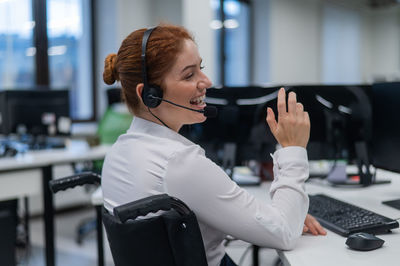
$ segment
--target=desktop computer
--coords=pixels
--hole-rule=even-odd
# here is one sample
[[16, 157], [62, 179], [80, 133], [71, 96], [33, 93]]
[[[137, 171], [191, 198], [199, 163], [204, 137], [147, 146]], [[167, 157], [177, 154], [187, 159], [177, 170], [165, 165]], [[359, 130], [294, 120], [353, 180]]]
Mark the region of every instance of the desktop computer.
[[[344, 132], [343, 136], [350, 136], [349, 132], [355, 134], [349, 138], [347, 143], [353, 145], [355, 149], [353, 153], [358, 164], [363, 161], [362, 168], [369, 169], [369, 162], [377, 168], [381, 168], [396, 172], [400, 172], [399, 160], [400, 156], [400, 127], [395, 115], [399, 109], [398, 100], [400, 96], [400, 83], [383, 83], [381, 84], [373, 84], [372, 87], [363, 87], [364, 94], [360, 94], [358, 90], [353, 90], [353, 94], [357, 96], [359, 105], [357, 108], [349, 108], [349, 118], [356, 115], [358, 123], [352, 123]], [[369, 232], [375, 234], [388, 232], [392, 229], [399, 227], [399, 223], [395, 220], [382, 216], [378, 214], [325, 195], [310, 195], [310, 204], [309, 213], [313, 215], [319, 220], [322, 225], [339, 234], [345, 236], [358, 232]], [[361, 184], [365, 186], [374, 183], [372, 177], [367, 175], [366, 180], [362, 180]], [[384, 203], [400, 209], [400, 200], [396, 201], [384, 202]], [[318, 99], [322, 103], [333, 109], [334, 105]], [[350, 158], [353, 152], [349, 152]], [[354, 104], [350, 104], [349, 106], [355, 106]]]
[[11, 144], [15, 142], [27, 144], [29, 149], [37, 149], [63, 147], [63, 140], [57, 136], [66, 136], [70, 134], [71, 127], [69, 98], [69, 94], [68, 90], [6, 90], [0, 92], [0, 134], [3, 134], [6, 138], [8, 146], [16, 146]]
[[[309, 160], [329, 160], [331, 165], [325, 173], [318, 172], [310, 173], [311, 177], [328, 177], [328, 180], [337, 184], [348, 185], [359, 185], [368, 186], [374, 182], [374, 176], [369, 172], [370, 160], [370, 156], [369, 151], [372, 138], [372, 128], [371, 85], [313, 85], [311, 86], [303, 85], [301, 86], [293, 86], [289, 89], [296, 92], [298, 101], [304, 105], [304, 109], [309, 113], [311, 124], [310, 140], [307, 147]], [[356, 180], [350, 179], [346, 176], [345, 171], [339, 171], [340, 166], [343, 164], [357, 164], [358, 171], [351, 174]], [[338, 172], [342, 172], [342, 176], [338, 176]]]

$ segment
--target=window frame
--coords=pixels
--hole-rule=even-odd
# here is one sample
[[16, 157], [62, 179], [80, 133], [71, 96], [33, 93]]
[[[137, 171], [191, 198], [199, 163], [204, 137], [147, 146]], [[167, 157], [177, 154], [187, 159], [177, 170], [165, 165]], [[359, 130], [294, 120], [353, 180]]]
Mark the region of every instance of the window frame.
[[[225, 87], [226, 85], [226, 77], [225, 73], [226, 69], [226, 40], [226, 30], [222, 22], [222, 26], [220, 30], [220, 41], [217, 49], [219, 49], [219, 74], [220, 86]], [[249, 45], [250, 49], [249, 49], [248, 53], [249, 57], [249, 75], [248, 80], [250, 84], [253, 76], [253, 49], [250, 48], [254, 46], [253, 45], [254, 35], [253, 25], [254, 21], [253, 16], [253, 6], [251, 0], [239, 0], [237, 1], [248, 5], [250, 14], [249, 21]], [[226, 18], [224, 10], [224, 5], [225, 0], [219, 0], [219, 7], [220, 5], [219, 12], [220, 20], [223, 22]]]
[[[47, 0], [32, 0], [33, 19], [35, 23], [33, 36], [34, 40], [34, 45], [36, 49], [35, 64], [35, 79], [34, 83], [38, 90], [50, 90], [50, 75], [48, 49], [47, 20]], [[89, 0], [90, 10], [89, 14], [90, 18], [91, 38], [90, 42], [92, 75], [89, 77], [91, 86], [92, 115], [87, 119], [73, 119], [72, 123], [81, 122], [92, 122], [97, 121], [97, 92], [95, 80], [97, 76], [95, 72], [96, 60], [96, 47], [95, 43], [96, 33], [95, 20], [96, 22], [95, 0]]]

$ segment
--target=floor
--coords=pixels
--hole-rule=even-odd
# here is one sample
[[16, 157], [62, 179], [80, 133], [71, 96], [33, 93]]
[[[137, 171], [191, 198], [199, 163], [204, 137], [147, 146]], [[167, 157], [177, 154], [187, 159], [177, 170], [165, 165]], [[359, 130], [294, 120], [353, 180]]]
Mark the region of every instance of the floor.
[[[86, 208], [70, 212], [56, 215], [55, 225], [56, 229], [56, 266], [93, 266], [97, 265], [97, 259], [96, 238], [95, 233], [88, 235], [81, 244], [78, 244], [75, 237], [78, 224], [83, 221], [95, 216], [94, 210], [90, 208]], [[30, 234], [31, 244], [29, 248], [19, 249], [17, 252], [18, 265], [35, 266], [45, 266], [44, 257], [43, 223], [41, 218], [35, 218], [30, 220]], [[226, 248], [227, 252], [236, 263], [241, 266], [250, 266], [252, 259], [251, 249], [247, 243], [240, 241], [233, 241]], [[264, 248], [260, 250], [260, 265], [267, 266], [274, 266], [278, 257], [274, 250]], [[107, 243], [105, 243], [105, 255], [106, 265], [110, 266], [114, 265], [112, 259], [110, 250]]]

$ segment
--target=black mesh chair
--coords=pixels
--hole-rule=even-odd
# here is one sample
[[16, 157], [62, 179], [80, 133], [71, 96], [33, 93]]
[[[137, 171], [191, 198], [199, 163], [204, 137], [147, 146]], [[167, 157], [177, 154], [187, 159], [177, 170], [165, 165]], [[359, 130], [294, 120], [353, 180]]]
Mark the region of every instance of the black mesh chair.
[[[161, 194], [134, 201], [114, 208], [112, 215], [102, 206], [102, 220], [105, 227], [114, 262], [116, 266], [129, 266], [134, 265], [153, 266], [186, 266], [190, 265], [200, 266], [207, 265], [206, 257], [202, 237], [195, 214], [189, 209], [187, 205], [178, 199], [165, 194]], [[77, 175], [50, 181], [50, 188], [55, 192], [76, 186], [88, 183], [100, 182], [100, 178], [97, 174], [91, 173], [85, 173], [85, 175]], [[150, 213], [156, 213], [158, 214], [150, 217], [143, 217]]]

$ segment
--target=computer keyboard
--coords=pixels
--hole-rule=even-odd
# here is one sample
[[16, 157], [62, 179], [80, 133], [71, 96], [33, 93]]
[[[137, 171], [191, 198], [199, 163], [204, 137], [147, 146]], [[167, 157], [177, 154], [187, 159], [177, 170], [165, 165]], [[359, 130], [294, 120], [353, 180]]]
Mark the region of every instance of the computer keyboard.
[[318, 194], [316, 195], [309, 195], [310, 205], [308, 213], [314, 216], [321, 224], [321, 225], [334, 232], [340, 235], [345, 236], [358, 232], [366, 232], [374, 234], [385, 233], [395, 228], [399, 228], [399, 223], [395, 220], [383, 216], [373, 212], [322, 194]]

